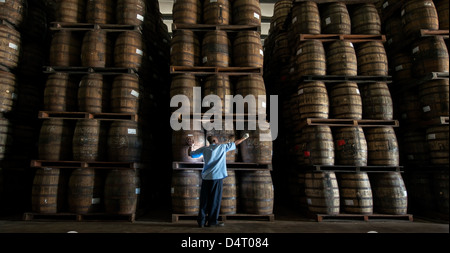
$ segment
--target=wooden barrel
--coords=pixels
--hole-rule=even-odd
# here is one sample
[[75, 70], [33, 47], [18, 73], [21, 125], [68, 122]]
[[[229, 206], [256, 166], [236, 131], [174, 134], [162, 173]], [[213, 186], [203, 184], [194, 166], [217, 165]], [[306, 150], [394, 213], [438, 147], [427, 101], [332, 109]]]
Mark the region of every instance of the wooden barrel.
[[386, 52], [383, 43], [379, 41], [372, 41], [358, 44], [356, 48], [357, 64], [358, 75], [367, 76], [388, 76], [388, 62]]
[[136, 187], [137, 185], [136, 172], [132, 169], [113, 169], [107, 174], [105, 182], [104, 196], [105, 212], [112, 214], [135, 214], [137, 201]]
[[326, 75], [326, 56], [324, 48], [322, 42], [318, 40], [308, 40], [310, 41], [301, 42], [297, 48], [295, 62], [296, 68], [296, 72], [299, 78], [306, 75]]
[[[211, 130], [207, 130], [206, 132], [206, 136], [214, 136], [218, 138], [219, 142], [219, 143], [223, 144], [231, 142], [234, 142], [236, 138], [235, 136], [235, 132], [234, 128], [232, 129], [227, 129], [231, 127], [230, 126], [226, 126], [225, 121], [222, 121], [222, 124], [221, 129], [215, 128], [215, 127]], [[236, 150], [228, 151], [226, 155], [226, 159], [227, 163], [231, 163], [236, 162], [237, 158], [237, 147], [236, 146]], [[209, 144], [209, 143], [206, 139], [206, 143]]]
[[296, 102], [297, 106], [294, 105], [290, 108], [293, 115], [300, 115], [300, 119], [311, 118], [328, 118], [329, 114], [329, 101], [328, 92], [325, 83], [320, 81], [316, 81], [312, 82], [304, 82], [298, 85], [297, 97]]
[[6, 160], [10, 155], [11, 154], [14, 143], [13, 123], [8, 119], [4, 118], [0, 118], [0, 161]]
[[196, 170], [174, 170], [172, 175], [171, 190], [171, 195], [172, 207], [173, 213], [182, 214], [193, 214], [197, 215], [199, 211], [200, 199], [200, 193], [202, 181], [200, 171]]
[[62, 30], [53, 34], [50, 47], [50, 56], [49, 61], [50, 65], [55, 66], [72, 67], [76, 66], [80, 66], [81, 62], [81, 41], [75, 33], [70, 31]]
[[442, 165], [449, 164], [449, 125], [442, 125], [430, 127], [426, 129], [427, 141], [431, 164]]
[[297, 150], [299, 154], [299, 159], [303, 158], [303, 164], [310, 165], [334, 165], [335, 163], [334, 145], [332, 132], [329, 126], [309, 126], [302, 128], [299, 146]]
[[85, 33], [81, 49], [81, 65], [85, 67], [111, 67], [113, 62], [113, 47], [111, 42], [107, 35], [107, 32], [100, 30], [92, 30]]
[[66, 111], [71, 112], [76, 110], [77, 106], [77, 89], [78, 84], [74, 78], [74, 77], [67, 73], [56, 73], [48, 76], [45, 86], [44, 91], [44, 104], [43, 106], [45, 111]]
[[286, 19], [287, 18], [292, 7], [292, 1], [286, 0], [279, 0], [281, 1], [277, 1], [274, 5], [273, 15], [271, 19], [271, 24], [273, 29], [276, 31], [282, 30], [283, 27]]
[[65, 197], [61, 194], [62, 192], [60, 188], [61, 184], [60, 179], [60, 169], [54, 168], [38, 168], [34, 177], [32, 186], [31, 203], [31, 207], [33, 212], [40, 213], [56, 213], [61, 210]]
[[335, 144], [335, 164], [338, 165], [363, 166], [367, 166], [368, 152], [368, 148], [364, 133], [362, 127], [357, 126], [355, 127], [339, 127], [333, 130], [333, 136]]
[[202, 4], [200, 0], [186, 0], [184, 1], [174, 1], [172, 11], [173, 19], [173, 23], [188, 24], [199, 24], [201, 23], [202, 11]]
[[419, 213], [423, 213], [430, 210], [436, 210], [435, 196], [437, 196], [433, 194], [433, 187], [434, 189], [432, 178], [433, 173], [420, 171], [415, 171], [407, 174], [410, 174], [405, 177], [405, 185], [408, 191], [408, 199], [410, 210], [414, 210], [414, 211]]
[[172, 151], [173, 161], [188, 162], [203, 162], [203, 156], [199, 158], [193, 158], [189, 156], [188, 152], [189, 146], [186, 141], [188, 138], [194, 140], [194, 146], [193, 150], [195, 150], [206, 145], [205, 133], [203, 129], [201, 130], [194, 130], [191, 122], [190, 130], [185, 130], [181, 129], [177, 131], [172, 131]]
[[320, 6], [321, 28], [321, 32], [324, 34], [351, 34], [351, 19], [346, 4], [342, 2], [335, 2], [331, 3], [327, 3]]
[[339, 189], [337, 180], [336, 175], [333, 171], [324, 171], [320, 172], [305, 172], [305, 193], [309, 212], [317, 214], [324, 214], [335, 215], [340, 213], [340, 200]]
[[226, 113], [230, 113], [233, 109], [231, 102], [231, 100], [226, 98], [227, 95], [233, 95], [232, 89], [230, 80], [229, 76], [225, 75], [212, 75], [205, 78], [205, 81], [203, 87], [203, 101], [210, 101], [205, 97], [213, 94], [220, 97], [222, 105], [222, 112]]
[[114, 24], [115, 22], [115, 17], [116, 7], [115, 2], [117, 1], [111, 0], [88, 0], [86, 3], [86, 22], [88, 23], [101, 24]]
[[134, 25], [137, 26], [142, 25], [146, 16], [146, 12], [147, 8], [145, 0], [117, 0], [116, 11], [116, 20], [118, 24]]
[[[48, 19], [49, 15], [47, 14], [47, 10], [45, 6], [40, 4], [35, 5], [28, 2], [29, 4], [26, 9], [27, 14], [22, 26], [22, 33], [25, 34], [29, 41], [37, 44], [36, 47], [40, 47], [42, 50], [41, 43], [47, 43], [49, 29], [48, 28]], [[47, 55], [48, 53], [46, 49], [45, 52], [40, 53]]]
[[422, 121], [422, 110], [421, 108], [418, 94], [414, 91], [414, 92], [410, 91], [406, 91], [398, 100], [399, 106], [399, 111], [400, 119], [404, 122], [408, 124], [416, 124]]
[[436, 0], [438, 1], [433, 1], [433, 2], [435, 5], [437, 11], [439, 22], [439, 30], [448, 30], [449, 28], [449, 1], [443, 0]]
[[269, 214], [273, 214], [274, 200], [274, 192], [273, 183], [272, 179], [271, 172], [267, 170], [258, 170], [254, 171], [241, 171], [239, 177], [239, 208], [243, 213], [265, 215]]
[[42, 78], [43, 75], [42, 66], [45, 66], [47, 57], [47, 52], [42, 49], [42, 44], [36, 43], [24, 42], [26, 43], [22, 43], [22, 49], [20, 63], [18, 67], [18, 74], [22, 76], [26, 76], [30, 79], [37, 78]]
[[237, 212], [237, 200], [238, 196], [237, 191], [237, 185], [236, 174], [234, 170], [228, 170], [227, 172], [228, 176], [223, 181], [222, 199], [221, 201], [220, 214], [236, 214]]
[[229, 0], [207, 0], [203, 2], [203, 23], [208, 24], [214, 24], [227, 25], [231, 23], [231, 14], [230, 10], [231, 4]]
[[363, 214], [373, 214], [373, 200], [372, 191], [369, 178], [367, 172], [353, 172], [351, 173], [338, 173], [337, 178], [339, 189], [340, 203], [341, 209], [344, 213]]
[[233, 42], [233, 60], [234, 66], [241, 67], [263, 67], [264, 58], [264, 54], [261, 39], [261, 34], [256, 31], [241, 31], [237, 33], [237, 34]]
[[73, 136], [72, 148], [73, 152], [73, 159], [76, 161], [98, 161], [99, 159], [100, 148], [104, 148], [100, 143], [100, 121], [92, 119], [81, 119], [77, 120]]
[[235, 25], [261, 25], [261, 11], [260, 4], [258, 0], [234, 0], [232, 6], [232, 20]]
[[301, 2], [295, 2], [292, 7], [292, 19], [291, 21], [293, 33], [294, 36], [300, 34], [321, 34], [321, 23], [319, 10], [317, 2], [311, 1], [303, 1]]
[[292, 205], [297, 208], [301, 211], [307, 211], [308, 208], [306, 200], [305, 187], [305, 172], [303, 171], [298, 171], [297, 169], [293, 168], [289, 170], [288, 183], [289, 194], [290, 194], [292, 201]]
[[403, 3], [401, 9], [401, 15], [403, 30], [406, 36], [411, 37], [420, 37], [420, 29], [439, 30], [439, 21], [437, 12], [433, 1], [429, 0], [412, 0]]
[[110, 85], [107, 78], [100, 74], [90, 74], [83, 76], [78, 89], [78, 110], [82, 112], [98, 113], [107, 112], [109, 109], [110, 96], [109, 93], [110, 89]]
[[135, 75], [123, 74], [115, 77], [112, 84], [110, 105], [111, 103], [111, 111], [115, 113], [133, 113], [137, 114], [139, 109], [139, 99], [140, 89], [139, 78]]
[[[273, 59], [281, 64], [281, 66], [277, 66], [279, 67], [287, 65], [289, 62], [291, 54], [290, 51], [288, 37], [288, 33], [284, 31], [280, 31], [276, 36], [275, 39], [274, 48]], [[276, 63], [274, 67], [277, 67]]]
[[204, 35], [202, 43], [202, 64], [205, 66], [223, 67], [227, 67], [231, 66], [231, 44], [227, 34], [225, 31], [209, 31]]
[[[265, 116], [267, 107], [266, 104], [267, 100], [266, 99], [266, 92], [264, 80], [261, 75], [250, 75], [246, 76], [241, 76], [236, 82], [235, 95], [240, 95], [244, 98], [250, 95], [254, 96], [255, 100], [255, 107], [250, 104], [244, 104], [244, 109], [243, 113], [246, 113], [254, 115], [258, 114], [259, 115], [264, 114]], [[237, 113], [241, 113], [239, 106], [235, 109]]]
[[407, 214], [408, 203], [407, 190], [404, 183], [402, 176], [399, 172], [383, 172], [381, 173], [372, 173], [369, 177], [372, 190], [374, 210], [374, 212], [382, 214], [387, 214], [402, 215]]
[[38, 156], [40, 160], [49, 160], [58, 161], [71, 160], [72, 156], [72, 145], [73, 133], [74, 129], [72, 125], [67, 120], [59, 119], [46, 119], [42, 124], [40, 131], [38, 143]]
[[405, 164], [414, 165], [425, 164], [429, 163], [429, 156], [430, 154], [428, 150], [428, 146], [426, 138], [426, 134], [425, 130], [421, 129], [411, 129], [407, 130], [403, 133], [402, 144], [403, 149], [402, 150], [403, 160]]
[[413, 70], [415, 77], [422, 77], [432, 72], [449, 72], [449, 55], [448, 50], [443, 38], [438, 36], [431, 36], [429, 37], [425, 37], [418, 40], [412, 44]]
[[24, 19], [24, 13], [26, 10], [26, 4], [24, 0], [3, 0], [5, 1], [0, 1], [0, 20], [5, 20], [14, 25], [20, 27]]
[[141, 134], [138, 129], [138, 123], [133, 121], [113, 121], [109, 129], [108, 134], [107, 142], [108, 148], [108, 153], [109, 161], [124, 162], [136, 162], [140, 161], [141, 155], [142, 142], [141, 137], [140, 139]]
[[200, 43], [197, 35], [194, 31], [186, 30], [175, 30], [171, 42], [171, 50], [170, 48], [171, 56], [171, 65], [178, 66], [191, 66], [191, 67], [200, 65]]
[[273, 143], [271, 137], [271, 130], [269, 129], [265, 130], [261, 129], [257, 123], [256, 130], [248, 130], [242, 131], [241, 137], [245, 133], [249, 133], [249, 138], [239, 146], [239, 151], [241, 155], [242, 161], [246, 163], [271, 164], [272, 163], [273, 147]]
[[379, 166], [399, 166], [399, 151], [397, 138], [393, 127], [373, 127], [364, 129], [364, 133], [366, 138], [368, 154], [368, 165]]
[[363, 108], [362, 107], [362, 100], [358, 85], [356, 82], [345, 82], [331, 85], [328, 89], [330, 100], [330, 111], [333, 118], [340, 119], [362, 119]]
[[361, 91], [362, 104], [363, 108], [363, 118], [366, 119], [393, 120], [393, 103], [389, 88], [386, 82], [377, 82], [373, 83], [361, 85], [360, 91]]
[[403, 28], [402, 24], [401, 17], [396, 15], [394, 15], [390, 17], [386, 19], [387, 20], [383, 23], [385, 34], [386, 32], [386, 41], [385, 45], [388, 50], [388, 51], [394, 49], [395, 49], [396, 45], [398, 45], [404, 41], [406, 37], [403, 32]]
[[8, 24], [0, 24], [0, 66], [2, 65], [10, 69], [14, 69], [18, 67], [20, 54], [21, 50], [21, 33]]
[[73, 171], [69, 179], [68, 190], [68, 201], [69, 211], [75, 213], [85, 214], [93, 211], [95, 206], [94, 198], [95, 170], [90, 168], [78, 168]]
[[116, 39], [114, 51], [114, 61], [115, 67], [128, 68], [135, 68], [137, 71], [141, 68], [145, 54], [144, 44], [142, 36], [139, 32], [127, 31], [119, 33]]
[[86, 4], [86, 0], [60, 0], [62, 1], [57, 1], [56, 6], [56, 11], [55, 15], [56, 19], [57, 22], [74, 23], [83, 23], [85, 19]]
[[199, 81], [195, 75], [189, 74], [178, 74], [173, 76], [170, 88], [170, 97], [172, 98], [177, 95], [182, 95], [186, 96], [189, 100], [189, 107], [186, 105], [181, 105], [184, 107], [177, 108], [179, 107], [172, 107], [172, 110], [182, 113], [190, 113], [194, 112], [194, 99], [193, 101], [194, 89], [195, 87], [200, 88], [201, 86]]
[[449, 116], [449, 100], [450, 102], [449, 93], [449, 79], [441, 79], [439, 80], [433, 80], [422, 83], [419, 87], [419, 97], [423, 114], [423, 120], [434, 120], [438, 119], [442, 116]]
[[12, 112], [15, 107], [15, 101], [17, 100], [18, 88], [18, 84], [16, 80], [16, 76], [12, 73], [0, 70], [0, 112]]
[[365, 3], [363, 4], [358, 4], [354, 6], [350, 11], [351, 22], [351, 26], [352, 34], [362, 34], [381, 35], [381, 20], [378, 12], [376, 8], [375, 4], [369, 3]]
[[352, 43], [348, 41], [341, 40], [330, 43], [326, 51], [327, 73], [329, 75], [340, 75], [355, 76], [358, 74], [357, 67], [357, 58], [355, 50]]
[[441, 170], [443, 171], [438, 171], [433, 173], [432, 181], [433, 187], [433, 196], [435, 196], [435, 200], [437, 208], [437, 211], [445, 215], [449, 215], [449, 174], [448, 170]]
[[390, 60], [392, 64], [392, 73], [393, 81], [397, 83], [405, 82], [409, 81], [413, 77], [412, 68], [413, 63], [413, 59], [410, 54], [404, 52], [400, 52], [392, 55]]

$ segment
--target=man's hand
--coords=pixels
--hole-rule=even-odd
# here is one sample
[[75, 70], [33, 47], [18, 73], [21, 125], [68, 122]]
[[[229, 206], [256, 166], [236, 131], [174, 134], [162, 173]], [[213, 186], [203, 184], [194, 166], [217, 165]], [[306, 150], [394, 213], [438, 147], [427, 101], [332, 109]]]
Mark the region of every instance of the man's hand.
[[242, 138], [244, 139], [248, 139], [249, 138], [249, 134], [247, 133], [245, 133]]
[[191, 147], [193, 147], [195, 143], [194, 138], [189, 136], [186, 138], [186, 143]]

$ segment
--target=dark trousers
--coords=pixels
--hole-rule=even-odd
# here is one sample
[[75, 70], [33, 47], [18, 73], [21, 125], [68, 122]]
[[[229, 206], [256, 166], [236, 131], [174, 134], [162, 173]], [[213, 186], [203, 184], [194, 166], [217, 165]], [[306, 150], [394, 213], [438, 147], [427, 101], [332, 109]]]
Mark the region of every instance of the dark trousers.
[[198, 221], [199, 225], [205, 225], [207, 220], [209, 225], [213, 225], [217, 224], [217, 222], [219, 215], [221, 203], [222, 195], [223, 183], [223, 179], [218, 180], [202, 180], [202, 183], [200, 197], [200, 204], [199, 208]]

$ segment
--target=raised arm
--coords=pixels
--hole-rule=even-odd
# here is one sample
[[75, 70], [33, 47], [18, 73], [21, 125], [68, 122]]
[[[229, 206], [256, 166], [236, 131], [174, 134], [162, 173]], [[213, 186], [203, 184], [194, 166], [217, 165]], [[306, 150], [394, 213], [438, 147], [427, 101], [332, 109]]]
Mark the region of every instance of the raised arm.
[[236, 146], [240, 144], [244, 141], [249, 138], [249, 134], [248, 133], [244, 134], [244, 136], [240, 139], [236, 140], [235, 143]]

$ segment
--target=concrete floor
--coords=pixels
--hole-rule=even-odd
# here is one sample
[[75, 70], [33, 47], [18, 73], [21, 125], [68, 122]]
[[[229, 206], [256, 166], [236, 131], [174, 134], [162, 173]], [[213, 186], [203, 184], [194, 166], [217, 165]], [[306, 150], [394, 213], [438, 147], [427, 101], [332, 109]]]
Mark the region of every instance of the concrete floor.
[[[449, 226], [448, 221], [433, 221], [416, 217], [411, 221], [404, 219], [370, 219], [366, 221], [359, 219], [328, 219], [318, 222], [288, 208], [278, 208], [275, 212], [275, 221], [260, 219], [246, 219], [228, 218], [224, 227], [212, 228], [198, 228], [195, 220], [187, 218], [181, 219], [173, 224], [170, 214], [161, 210], [138, 216], [134, 222], [122, 221], [81, 221], [59, 220], [46, 220], [34, 219], [30, 221], [23, 221], [19, 215], [0, 219], [0, 243], [4, 243], [21, 241], [25, 239], [32, 240], [37, 240], [53, 238], [71, 241], [70, 239], [85, 240], [98, 242], [102, 241], [111, 246], [120, 241], [131, 240], [133, 245], [150, 243], [154, 245], [161, 244], [173, 249], [183, 249], [182, 243], [186, 240], [195, 238], [199, 240], [211, 239], [221, 243], [222, 248], [233, 249], [225, 244], [231, 242], [231, 238], [269, 238], [271, 249], [282, 247], [293, 247], [301, 243], [308, 243], [321, 244], [325, 242], [321, 247], [328, 247], [337, 239], [343, 248], [347, 239], [351, 245], [356, 240], [362, 240], [366, 241], [379, 240], [408, 243], [409, 247], [415, 243], [429, 243], [430, 239], [435, 247], [439, 243], [449, 244]], [[381, 246], [375, 242], [371, 247]], [[220, 246], [216, 244], [216, 248]]]

